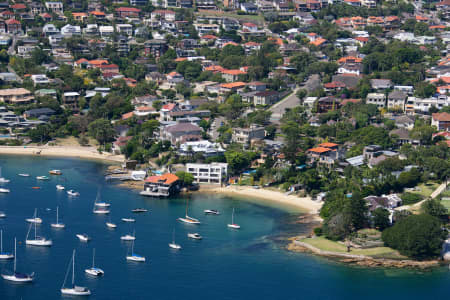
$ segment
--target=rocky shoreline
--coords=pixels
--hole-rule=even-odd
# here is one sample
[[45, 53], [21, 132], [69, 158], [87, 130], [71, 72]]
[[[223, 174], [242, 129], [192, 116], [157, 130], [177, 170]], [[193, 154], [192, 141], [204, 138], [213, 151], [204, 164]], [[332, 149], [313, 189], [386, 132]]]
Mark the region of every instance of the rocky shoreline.
[[287, 250], [297, 252], [306, 252], [325, 257], [337, 259], [339, 262], [361, 266], [366, 267], [402, 268], [427, 269], [437, 267], [441, 265], [441, 261], [437, 260], [424, 261], [406, 260], [399, 260], [378, 258], [362, 255], [358, 255], [347, 253], [334, 252], [321, 250], [309, 244], [299, 241], [296, 239], [291, 239], [291, 243], [288, 243]]

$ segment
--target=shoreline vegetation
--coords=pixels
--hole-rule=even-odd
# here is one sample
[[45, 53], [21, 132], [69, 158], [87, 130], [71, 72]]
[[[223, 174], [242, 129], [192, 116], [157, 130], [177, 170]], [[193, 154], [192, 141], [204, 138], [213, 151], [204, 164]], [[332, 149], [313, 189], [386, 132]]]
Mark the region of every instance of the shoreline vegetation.
[[17, 155], [43, 156], [56, 157], [79, 158], [85, 159], [100, 160], [111, 163], [121, 163], [125, 161], [125, 157], [122, 155], [116, 155], [105, 152], [99, 153], [95, 147], [71, 146], [0, 146], [0, 154]]
[[426, 269], [437, 267], [441, 265], [441, 261], [435, 260], [420, 261], [409, 259], [401, 255], [396, 251], [387, 247], [379, 247], [367, 249], [356, 249], [346, 253], [346, 246], [342, 244], [324, 239], [325, 238], [315, 237], [298, 236], [290, 239], [291, 242], [287, 246], [287, 250], [295, 252], [307, 252], [316, 255], [332, 259], [337, 259], [338, 262], [350, 264], [365, 267], [405, 268]]

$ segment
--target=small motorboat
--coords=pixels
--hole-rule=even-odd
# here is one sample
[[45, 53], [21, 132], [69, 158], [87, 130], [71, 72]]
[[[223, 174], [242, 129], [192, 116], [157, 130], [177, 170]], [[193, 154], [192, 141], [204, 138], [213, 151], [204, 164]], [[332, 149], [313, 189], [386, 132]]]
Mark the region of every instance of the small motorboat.
[[61, 170], [60, 170], [54, 169], [56, 170], [50, 170], [49, 173], [51, 175], [62, 175], [62, 174]]
[[131, 218], [122, 218], [121, 220], [124, 222], [135, 222], [135, 219]]
[[213, 215], [218, 215], [221, 213], [217, 210], [209, 209], [208, 209], [204, 210], [205, 215], [206, 214]]
[[39, 187], [35, 186], [31, 188], [37, 190], [41, 188]]
[[0, 193], [8, 193], [11, 191], [8, 189], [4, 188], [0, 188]]
[[51, 179], [47, 176], [37, 176], [36, 179], [39, 180], [48, 180]]
[[92, 267], [88, 269], [85, 269], [85, 272], [90, 275], [95, 276], [100, 276], [104, 275], [104, 271], [102, 269], [95, 267], [95, 247], [93, 250]]
[[79, 238], [80, 241], [87, 242], [91, 239], [90, 238], [87, 234], [76, 234], [76, 237]]
[[24, 173], [19, 173], [18, 176], [25, 177], [30, 177], [30, 174]]
[[148, 212], [148, 210], [143, 208], [135, 208], [137, 209], [133, 209], [132, 212], [135, 213], [141, 213]]
[[75, 197], [80, 195], [80, 193], [73, 190], [69, 190], [68, 192], [67, 190], [67, 194], [70, 196], [71, 196]]
[[58, 184], [57, 186], [56, 184], [56, 189], [59, 190], [63, 190], [66, 188], [62, 185]]
[[2, 211], [0, 211], [0, 218], [5, 218], [6, 217], [6, 213], [5, 213]]
[[106, 222], [106, 226], [109, 228], [113, 228], [113, 229], [117, 227], [117, 225], [113, 223], [109, 222]]
[[200, 234], [196, 233], [189, 233], [187, 234], [188, 238], [189, 238], [197, 240], [201, 240], [202, 238], [202, 236]]

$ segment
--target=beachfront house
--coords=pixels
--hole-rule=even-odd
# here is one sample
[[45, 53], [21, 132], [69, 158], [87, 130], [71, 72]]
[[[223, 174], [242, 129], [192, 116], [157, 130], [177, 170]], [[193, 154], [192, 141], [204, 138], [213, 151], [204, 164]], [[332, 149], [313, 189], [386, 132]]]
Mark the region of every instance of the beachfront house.
[[180, 191], [181, 185], [178, 177], [175, 174], [167, 173], [160, 176], [151, 176], [146, 179], [144, 185], [144, 190], [140, 194], [145, 196], [158, 197], [168, 197], [177, 193]]
[[227, 176], [228, 164], [226, 163], [213, 163], [207, 164], [191, 163], [187, 163], [186, 166], [186, 171], [194, 176], [195, 182], [200, 183], [216, 184], [220, 184], [226, 180]]

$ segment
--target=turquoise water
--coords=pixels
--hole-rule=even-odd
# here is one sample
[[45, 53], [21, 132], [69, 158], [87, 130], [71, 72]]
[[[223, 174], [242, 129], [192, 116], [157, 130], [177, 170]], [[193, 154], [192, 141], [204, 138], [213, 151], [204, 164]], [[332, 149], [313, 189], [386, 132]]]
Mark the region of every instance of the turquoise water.
[[[100, 163], [70, 159], [56, 159], [32, 157], [1, 156], [0, 160], [3, 176], [12, 180], [6, 186], [12, 190], [10, 194], [0, 194], [0, 209], [6, 212], [7, 218], [0, 221], [0, 226], [4, 231], [4, 248], [12, 251], [14, 235], [22, 243], [18, 245], [18, 272], [36, 272], [36, 281], [28, 285], [12, 284], [0, 279], [0, 299], [61, 299], [60, 291], [72, 250], [77, 249], [76, 266], [76, 283], [90, 288], [92, 292], [90, 299], [326, 299], [425, 299], [436, 297], [447, 298], [450, 291], [450, 273], [447, 268], [424, 272], [399, 270], [369, 269], [348, 266], [310, 255], [286, 252], [276, 240], [278, 236], [291, 229], [288, 223], [292, 218], [291, 214], [282, 210], [217, 196], [193, 195], [190, 204], [190, 215], [203, 221], [200, 226], [179, 224], [176, 219], [184, 214], [185, 202], [183, 198], [157, 200], [141, 197], [134, 192], [105, 183], [102, 176], [106, 166]], [[54, 241], [52, 248], [38, 248], [23, 245], [28, 227], [24, 219], [32, 216], [35, 207], [44, 223], [38, 227], [38, 232]], [[99, 185], [102, 189], [102, 199], [111, 202], [111, 219], [119, 225], [116, 230], [106, 229], [105, 222], [110, 218], [92, 214], [93, 204]], [[120, 236], [134, 231], [136, 235], [135, 252], [147, 257], [147, 263], [132, 263], [125, 260], [129, 243], [120, 241]], [[90, 267], [92, 251], [96, 247], [96, 265], [106, 271], [103, 278], [92, 278], [84, 273], [84, 269]], [[57, 176], [46, 182], [36, 181], [35, 176], [46, 175], [50, 169], [62, 169], [63, 176]], [[60, 216], [67, 228], [60, 230], [51, 229], [50, 224], [55, 221], [55, 206], [60, 206]], [[66, 193], [56, 191], [55, 184], [62, 184], [81, 193], [79, 198], [68, 198]], [[236, 211], [236, 222], [243, 226], [241, 231], [229, 230], [226, 226], [230, 221], [233, 206]], [[177, 252], [168, 248], [175, 227], [176, 241], [184, 248]], [[88, 233], [93, 239], [88, 243], [82, 243], [75, 237], [75, 233]], [[223, 213], [219, 216], [204, 216], [202, 212], [207, 208], [216, 208]], [[198, 232], [205, 238], [200, 241], [187, 240], [187, 232]], [[149, 208], [150, 213], [134, 215], [129, 211], [137, 207]], [[134, 225], [122, 223], [119, 218], [132, 216], [137, 219]], [[11, 262], [0, 262], [0, 271], [11, 270], [13, 266]], [[31, 178], [18, 177], [17, 173], [31, 173]], [[41, 190], [33, 190], [31, 186], [40, 186]]]

